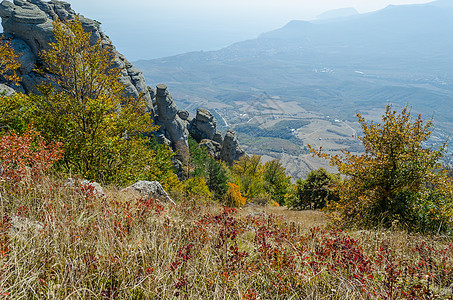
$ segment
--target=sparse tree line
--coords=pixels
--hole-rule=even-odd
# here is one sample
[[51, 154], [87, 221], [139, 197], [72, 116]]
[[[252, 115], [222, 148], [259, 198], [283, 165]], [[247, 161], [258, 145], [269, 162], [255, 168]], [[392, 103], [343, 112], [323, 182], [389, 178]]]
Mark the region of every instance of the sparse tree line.
[[[323, 169], [310, 172], [306, 179], [292, 183], [278, 159], [263, 163], [260, 156], [245, 156], [231, 166], [214, 159], [191, 138], [189, 142], [190, 155], [183, 167], [185, 180], [179, 182], [174, 172], [172, 159], [174, 155], [169, 148], [153, 141], [152, 134], [156, 129], [142, 99], [123, 97], [124, 86], [119, 81], [120, 69], [113, 68], [111, 53], [99, 43], [90, 46], [90, 34], [84, 31], [78, 19], [65, 23], [58, 21], [54, 23], [55, 42], [41, 56], [45, 73], [50, 74], [47, 82], [38, 87], [39, 94], [0, 96], [0, 120], [3, 127], [1, 151], [2, 176], [12, 170], [34, 170], [34, 163], [40, 161], [35, 155], [47, 155], [46, 161], [52, 163], [54, 173], [77, 175], [91, 180], [121, 185], [140, 180], [157, 180], [182, 198], [197, 199], [215, 199], [229, 206], [239, 207], [251, 202], [262, 204], [285, 205], [294, 209], [324, 209], [331, 217], [334, 224], [339, 226], [369, 228], [397, 226], [410, 231], [452, 234], [453, 202], [452, 180], [445, 167], [440, 162], [445, 152], [445, 146], [438, 150], [425, 148], [423, 143], [431, 136], [433, 121], [425, 121], [420, 117], [413, 118], [409, 109], [405, 108], [399, 113], [388, 105], [380, 123], [368, 122], [359, 114], [358, 118], [364, 134], [360, 139], [366, 151], [359, 156], [346, 151], [339, 155], [331, 155], [319, 149], [311, 149], [314, 155], [330, 160], [342, 176], [330, 174]], [[14, 71], [19, 67], [18, 56], [6, 41], [0, 44], [0, 75], [13, 82], [19, 79]], [[11, 152], [21, 156], [22, 160], [11, 157]], [[38, 169], [47, 171], [51, 165], [47, 165]], [[30, 157], [24, 160], [26, 152]]]

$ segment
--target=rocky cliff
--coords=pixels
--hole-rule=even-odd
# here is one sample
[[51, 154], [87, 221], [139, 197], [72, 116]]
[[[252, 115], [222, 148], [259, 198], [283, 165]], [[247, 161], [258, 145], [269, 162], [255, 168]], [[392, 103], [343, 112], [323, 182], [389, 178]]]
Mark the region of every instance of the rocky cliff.
[[[114, 58], [114, 67], [121, 68], [121, 81], [125, 86], [125, 92], [127, 96], [139, 97], [143, 96], [147, 103], [148, 110], [160, 128], [156, 135], [161, 141], [178, 151], [179, 159], [184, 161], [184, 157], [188, 152], [188, 138], [190, 134], [215, 157], [231, 163], [245, 153], [240, 146], [234, 131], [228, 131], [224, 137], [216, 128], [216, 121], [214, 117], [208, 110], [198, 109], [195, 119], [191, 118], [188, 112], [178, 110], [166, 86], [162, 84], [157, 86], [157, 90], [147, 86], [142, 72], [136, 68], [121, 54], [116, 50], [111, 41], [100, 29], [100, 23], [79, 15], [80, 20], [85, 31], [91, 32], [91, 43], [95, 43], [99, 40], [112, 51]], [[73, 20], [77, 14], [67, 2], [53, 0], [49, 1], [37, 0], [16, 0], [12, 2], [4, 0], [0, 4], [0, 15], [2, 19], [3, 33], [0, 38], [10, 40], [12, 45], [17, 52], [21, 53], [19, 75], [21, 79], [20, 86], [7, 86], [0, 81], [0, 91], [4, 90], [8, 96], [15, 91], [29, 93], [36, 91], [36, 86], [44, 81], [45, 77], [34, 70], [35, 66], [41, 64], [39, 55], [41, 51], [49, 49], [49, 45], [53, 40], [53, 21], [57, 19], [64, 20]]]
[[[53, 0], [48, 2], [40, 0], [15, 0], [12, 2], [4, 0], [0, 5], [0, 17], [2, 18], [3, 34], [2, 38], [10, 39], [15, 50], [21, 53], [21, 66], [18, 74], [22, 77], [21, 86], [14, 89], [23, 92], [34, 92], [36, 85], [42, 82], [43, 77], [34, 71], [34, 66], [40, 62], [39, 54], [42, 49], [47, 50], [50, 44], [53, 40], [53, 21], [57, 19], [64, 20], [72, 20], [76, 16], [75, 12], [67, 2]], [[145, 79], [141, 71], [136, 68], [121, 54], [116, 50], [111, 41], [100, 29], [99, 23], [90, 19], [80, 16], [80, 20], [84, 29], [88, 32], [91, 32], [91, 40], [93, 44], [100, 39], [104, 45], [111, 47], [112, 52], [114, 55], [114, 66], [122, 69], [122, 75], [121, 80], [125, 87], [126, 94], [136, 97], [143, 95], [147, 102], [149, 111], [152, 113], [152, 98], [148, 89], [145, 83]]]

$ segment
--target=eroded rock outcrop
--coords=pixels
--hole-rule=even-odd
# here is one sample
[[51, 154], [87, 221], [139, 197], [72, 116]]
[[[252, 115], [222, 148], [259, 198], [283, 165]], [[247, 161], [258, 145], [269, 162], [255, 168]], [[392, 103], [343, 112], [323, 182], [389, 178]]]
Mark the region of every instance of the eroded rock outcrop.
[[216, 132], [217, 123], [215, 118], [209, 110], [201, 108], [197, 108], [196, 116], [191, 125], [191, 133], [194, 138], [198, 141], [205, 139], [213, 140], [214, 136]]
[[161, 84], [157, 86], [156, 96], [155, 98], [157, 107], [156, 114], [156, 122], [160, 127], [159, 132], [165, 136], [170, 141], [170, 145], [173, 149], [178, 151], [178, 155], [182, 156], [188, 152], [188, 139], [189, 135], [188, 126], [189, 123], [185, 120], [181, 119], [177, 106], [174, 102], [173, 98], [167, 90], [167, 85]]
[[180, 156], [188, 155], [188, 141], [189, 133], [199, 143], [201, 147], [205, 148], [211, 156], [217, 159], [221, 159], [231, 164], [246, 153], [240, 146], [236, 135], [233, 130], [228, 130], [224, 137], [221, 132], [217, 130], [217, 123], [213, 114], [208, 109], [198, 108], [195, 118], [191, 118], [188, 112], [183, 110], [178, 109], [167, 89], [166, 85], [162, 84], [157, 86], [156, 99], [156, 124], [161, 126], [158, 135], [159, 139], [171, 146], [175, 150], [179, 151], [179, 159], [185, 159]]
[[[12, 2], [5, 0], [0, 3], [0, 16], [2, 19], [3, 33], [3, 38], [10, 39], [15, 50], [22, 53], [20, 60], [22, 64], [18, 74], [22, 77], [21, 86], [14, 89], [23, 92], [35, 92], [36, 85], [41, 83], [44, 78], [33, 70], [34, 65], [39, 62], [39, 53], [43, 50], [49, 50], [49, 45], [53, 40], [53, 21], [57, 19], [64, 20], [71, 20], [75, 18], [76, 14], [71, 8], [70, 4], [62, 1], [57, 1], [53, 0], [48, 2], [41, 0], [15, 0]], [[114, 66], [122, 69], [122, 76], [121, 81], [125, 86], [125, 94], [128, 96], [138, 97], [143, 96], [147, 103], [149, 112], [153, 113], [152, 96], [146, 84], [142, 72], [133, 66], [123, 55], [118, 52], [112, 44], [110, 39], [101, 31], [99, 23], [93, 20], [79, 16], [82, 26], [87, 32], [91, 32], [91, 39], [92, 45], [100, 39], [104, 46], [110, 48], [114, 56]]]
[[244, 154], [245, 156], [245, 152], [240, 146], [236, 134], [233, 130], [228, 130], [225, 135], [224, 140], [223, 146], [221, 151], [220, 158], [225, 161], [230, 163], [230, 164], [235, 161], [240, 159]]

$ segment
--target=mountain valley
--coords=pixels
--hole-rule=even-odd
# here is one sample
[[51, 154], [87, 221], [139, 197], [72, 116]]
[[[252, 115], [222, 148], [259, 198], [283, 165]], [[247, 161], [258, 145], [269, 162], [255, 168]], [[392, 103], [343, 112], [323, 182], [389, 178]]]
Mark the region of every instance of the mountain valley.
[[[390, 103], [399, 108], [408, 104], [415, 113], [421, 113], [426, 118], [433, 117], [436, 129], [431, 142], [435, 147], [447, 140], [453, 129], [453, 58], [451, 54], [453, 30], [453, 7], [449, 1], [436, 1], [427, 4], [391, 6], [376, 12], [332, 19], [312, 21], [292, 21], [282, 28], [262, 34], [259, 38], [240, 42], [218, 51], [194, 52], [154, 60], [133, 62], [143, 73], [148, 81], [167, 83], [179, 107], [190, 111], [197, 107], [205, 107], [212, 110], [218, 121], [220, 127], [235, 129], [244, 148], [249, 152], [282, 159], [293, 177], [303, 177], [311, 169], [328, 165], [312, 158], [305, 145], [321, 146], [328, 151], [337, 152], [342, 149], [360, 150], [358, 141], [353, 136], [357, 136], [356, 113], [361, 113], [369, 119], [377, 119], [382, 113], [386, 104]], [[273, 136], [274, 127], [282, 125], [281, 121], [297, 121], [304, 126], [287, 126], [285, 136]]]

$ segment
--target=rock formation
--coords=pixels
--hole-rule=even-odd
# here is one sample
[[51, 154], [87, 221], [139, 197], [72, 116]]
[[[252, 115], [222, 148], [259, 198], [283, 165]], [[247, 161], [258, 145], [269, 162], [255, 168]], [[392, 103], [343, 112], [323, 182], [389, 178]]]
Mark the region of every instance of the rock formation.
[[241, 156], [245, 155], [245, 151], [240, 147], [236, 134], [233, 130], [228, 130], [226, 134], [225, 134], [223, 146], [221, 151], [220, 158], [225, 161], [231, 163], [235, 161], [240, 159]]
[[155, 117], [157, 125], [161, 125], [159, 132], [165, 136], [170, 142], [170, 146], [172, 146], [174, 150], [177, 150], [179, 154], [184, 155], [188, 149], [188, 137], [189, 135], [187, 117], [185, 121], [181, 118], [176, 105], [171, 95], [167, 90], [167, 86], [163, 84], [158, 85], [155, 99], [157, 108]]
[[196, 141], [200, 143], [200, 147], [204, 147], [212, 157], [223, 160], [231, 164], [246, 153], [240, 146], [234, 131], [229, 129], [224, 138], [221, 132], [217, 130], [217, 123], [215, 118], [209, 110], [201, 108], [197, 109], [196, 118], [191, 118], [188, 112], [183, 110], [178, 109], [172, 97], [164, 84], [157, 85], [155, 115], [156, 124], [161, 126], [157, 135], [161, 141], [166, 143], [182, 154], [187, 153], [188, 141], [189, 132]]
[[[21, 86], [14, 89], [23, 92], [30, 92], [35, 91], [36, 85], [42, 83], [43, 77], [37, 73], [33, 71], [34, 65], [40, 61], [39, 56], [40, 51], [49, 49], [49, 45], [53, 40], [53, 21], [57, 19], [64, 20], [71, 20], [75, 18], [76, 14], [66, 2], [53, 0], [48, 2], [41, 0], [15, 0], [12, 2], [4, 0], [0, 4], [0, 13], [4, 33], [2, 38], [10, 39], [15, 50], [22, 53], [20, 60], [21, 66], [19, 72], [22, 79]], [[150, 91], [146, 85], [143, 74], [128, 61], [123, 55], [118, 52], [112, 44], [110, 39], [101, 31], [99, 23], [90, 19], [80, 16], [80, 20], [84, 29], [88, 32], [91, 32], [91, 42], [94, 43], [100, 40], [104, 46], [110, 48], [114, 56], [114, 66], [122, 69], [122, 76], [120, 80], [126, 86], [125, 91], [126, 95], [136, 97], [143, 96], [147, 102], [148, 110], [153, 114], [152, 98]]]
[[198, 108], [196, 113], [196, 117], [193, 121], [191, 125], [192, 130], [191, 131], [192, 136], [198, 141], [205, 139], [213, 140], [214, 137], [217, 131], [216, 130], [217, 123], [216, 120], [210, 111], [202, 108]]

